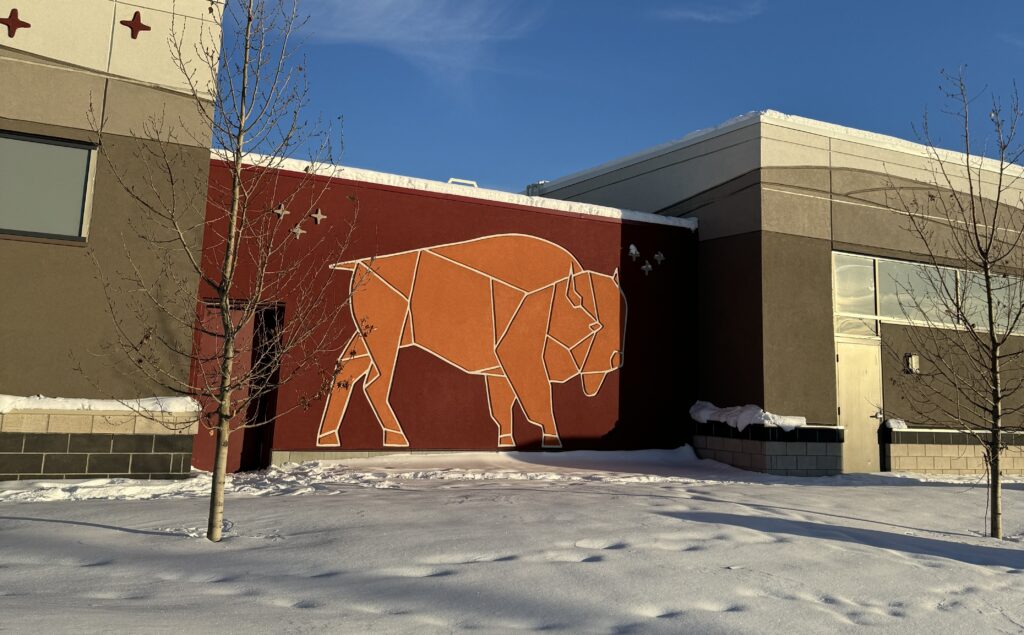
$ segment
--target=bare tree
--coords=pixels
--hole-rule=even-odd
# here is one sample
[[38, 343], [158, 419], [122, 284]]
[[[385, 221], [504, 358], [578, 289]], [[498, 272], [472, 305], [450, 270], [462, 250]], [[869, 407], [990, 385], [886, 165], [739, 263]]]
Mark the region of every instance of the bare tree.
[[972, 107], [978, 99], [970, 94], [963, 69], [955, 74], [943, 73], [943, 94], [951, 107], [942, 111], [954, 119], [962, 140], [962, 153], [955, 154], [936, 147], [926, 113], [919, 135], [929, 152], [931, 183], [889, 178], [890, 207], [906, 213], [907, 227], [925, 255], [927, 266], [917, 267], [914, 276], [894, 280], [901, 310], [915, 328], [906, 329], [920, 364], [896, 381], [919, 423], [949, 425], [969, 432], [983, 448], [989, 483], [989, 534], [1002, 539], [1001, 459], [1007, 447], [1005, 432], [1021, 430], [1021, 412], [1024, 405], [1024, 350], [1020, 336], [1024, 334], [1024, 204], [1020, 179], [1024, 171], [1018, 163], [1024, 151], [1017, 138], [1022, 111], [1015, 87], [1005, 105], [995, 96], [983, 108], [991, 134], [980, 146], [973, 137]]
[[[335, 219], [328, 231], [310, 231], [323, 217], [318, 205], [327, 182], [314, 176], [331, 159], [331, 130], [304, 118], [308, 90], [302, 62], [295, 57], [294, 39], [303, 23], [295, 0], [210, 0], [210, 12], [223, 28], [224, 50], [217, 30], [188, 37], [179, 23], [168, 38], [170, 52], [196, 107], [198, 126], [159, 114], [148, 119], [129, 165], [104, 152], [113, 173], [142, 213], [125, 231], [132, 240], [124, 239], [127, 266], [113, 273], [97, 262], [117, 335], [116, 350], [124, 355], [130, 370], [153, 386], [196, 398], [203, 406], [199, 431], [216, 435], [207, 539], [217, 542], [222, 538], [225, 482], [230, 437], [241, 430], [269, 424], [323, 396], [332, 383], [341, 346], [335, 326], [348, 301], [348, 288], [339, 286], [327, 265], [341, 261], [354, 231], [359, 203], [351, 198], [346, 221]], [[202, 144], [211, 129], [222, 178], [211, 178], [208, 191], [204, 171], [189, 165], [187, 144]], [[300, 377], [305, 391], [293, 402], [280, 402], [272, 413], [262, 406], [269, 395]], [[281, 175], [287, 157], [304, 156], [305, 173]], [[201, 302], [197, 320], [196, 278]]]

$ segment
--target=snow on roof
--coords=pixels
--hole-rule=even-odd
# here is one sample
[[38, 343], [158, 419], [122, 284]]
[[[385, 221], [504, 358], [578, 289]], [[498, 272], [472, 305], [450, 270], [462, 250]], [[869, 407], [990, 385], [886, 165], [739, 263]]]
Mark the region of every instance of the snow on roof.
[[[963, 162], [965, 155], [960, 152], [938, 148], [896, 137], [784, 113], [769, 109], [760, 111], [752, 111], [730, 119], [718, 125], [689, 133], [683, 137], [540, 184], [539, 191], [548, 192], [570, 186], [576, 183], [676, 151], [754, 124], [764, 123], [847, 141], [922, 157], [950, 162]], [[999, 170], [999, 164], [997, 160], [971, 156], [982, 166], [990, 170]], [[1024, 166], [1019, 169], [1024, 176]]]
[[[448, 183], [339, 165], [316, 164], [296, 159], [270, 157], [253, 154], [248, 156], [249, 162], [288, 171], [311, 173], [316, 175], [400, 188], [483, 200], [610, 219], [673, 226], [696, 230], [698, 225], [696, 218], [678, 218], [661, 216], [650, 213], [585, 203], [581, 203]], [[211, 150], [211, 158], [215, 160], [227, 160], [224, 150]]]

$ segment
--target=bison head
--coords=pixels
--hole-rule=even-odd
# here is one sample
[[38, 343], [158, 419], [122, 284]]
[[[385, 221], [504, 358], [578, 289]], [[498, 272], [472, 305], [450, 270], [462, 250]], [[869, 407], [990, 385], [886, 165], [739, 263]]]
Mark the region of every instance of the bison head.
[[618, 271], [611, 276], [589, 272], [590, 281], [592, 285], [595, 305], [595, 319], [590, 326], [594, 334], [591, 343], [581, 366], [581, 376], [584, 393], [588, 396], [595, 396], [600, 389], [607, 374], [621, 367], [624, 361], [623, 350], [627, 312], [626, 302], [619, 283]]
[[557, 381], [563, 381], [578, 374], [581, 378], [584, 393], [589, 396], [596, 396], [607, 374], [621, 367], [623, 362], [623, 342], [626, 320], [626, 302], [621, 290], [617, 271], [611, 276], [590, 271], [571, 271], [565, 280], [556, 286], [549, 333], [567, 352], [566, 363], [557, 365], [564, 372], [548, 372]]

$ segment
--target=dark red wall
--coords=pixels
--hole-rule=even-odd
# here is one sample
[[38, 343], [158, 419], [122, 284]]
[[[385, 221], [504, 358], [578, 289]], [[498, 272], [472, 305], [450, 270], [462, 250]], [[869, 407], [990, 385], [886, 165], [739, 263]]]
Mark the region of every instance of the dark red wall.
[[[320, 178], [315, 187], [326, 188], [316, 204], [328, 217], [319, 225], [303, 224], [311, 233], [289, 243], [297, 250], [307, 250], [316, 232], [345, 232], [357, 205], [359, 212], [354, 238], [344, 260], [378, 256], [499, 234], [527, 234], [551, 241], [570, 251], [584, 268], [608, 275], [617, 269], [628, 304], [624, 367], [609, 374], [600, 392], [590, 399], [584, 395], [578, 378], [553, 386], [554, 410], [564, 449], [673, 447], [682, 442], [686, 412], [694, 398], [696, 233], [684, 228], [618, 220], [346, 180]], [[484, 377], [465, 373], [418, 348], [406, 348], [400, 352], [390, 401], [414, 450], [497, 448], [497, 427], [489, 416]], [[324, 404], [321, 399], [276, 421], [273, 432], [274, 450], [325, 450], [315, 444]], [[357, 385], [340, 432], [341, 450], [382, 450], [382, 431]], [[317, 387], [315, 376], [283, 386], [277, 397], [277, 407], [286, 411]], [[527, 422], [516, 407], [514, 431], [519, 449], [540, 449], [540, 429]], [[280, 198], [301, 185], [307, 188], [309, 176], [281, 172], [274, 196]], [[211, 198], [224, 190], [228, 172], [216, 161], [211, 168]], [[347, 311], [336, 327], [345, 339], [355, 330]], [[338, 287], [347, 290], [350, 271], [331, 271], [343, 282]], [[629, 246], [635, 244], [641, 256], [635, 260], [629, 256]], [[653, 258], [658, 251], [665, 257], [661, 265]], [[285, 323], [289, 317], [289, 301], [285, 297]], [[259, 201], [272, 209], [278, 200]], [[331, 258], [325, 254], [322, 266], [325, 272]], [[647, 261], [653, 269], [647, 274], [641, 269]], [[207, 267], [215, 266], [216, 258], [207, 258]], [[294, 209], [294, 219], [305, 210]]]

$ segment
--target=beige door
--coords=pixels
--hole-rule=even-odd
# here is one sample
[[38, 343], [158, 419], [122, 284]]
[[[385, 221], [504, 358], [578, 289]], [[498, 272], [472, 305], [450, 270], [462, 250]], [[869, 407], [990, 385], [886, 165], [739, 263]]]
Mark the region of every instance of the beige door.
[[843, 450], [843, 472], [876, 472], [880, 470], [879, 447], [877, 433], [881, 422], [882, 398], [880, 343], [876, 340], [837, 340], [837, 384], [839, 411], [839, 424], [845, 427], [845, 440]]

